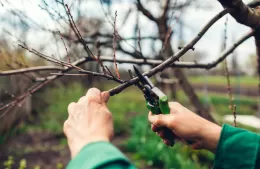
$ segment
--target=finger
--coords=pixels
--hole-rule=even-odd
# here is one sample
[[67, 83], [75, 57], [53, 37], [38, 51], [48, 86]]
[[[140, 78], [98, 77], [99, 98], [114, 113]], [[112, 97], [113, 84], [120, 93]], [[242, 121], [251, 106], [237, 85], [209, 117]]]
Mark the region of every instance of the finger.
[[170, 140], [166, 139], [163, 140], [164, 144], [166, 144], [168, 146], [172, 146], [172, 142]]
[[[152, 131], [157, 132], [162, 128], [160, 127], [159, 127], [153, 124], [151, 124], [151, 127]], [[150, 115], [151, 117], [153, 115], [151, 111], [148, 113], [148, 120]]]
[[153, 124], [151, 124], [151, 127], [152, 131], [156, 132], [160, 131], [161, 127], [159, 127]]
[[74, 110], [76, 106], [76, 104], [77, 103], [73, 102], [69, 104], [68, 107], [68, 114], [70, 115]]
[[190, 146], [194, 149], [197, 150], [203, 148], [202, 144], [200, 142], [195, 142], [197, 143], [194, 143]]
[[163, 139], [165, 139], [174, 140], [176, 135], [170, 130], [167, 128], [161, 128], [159, 132], [156, 133], [158, 133], [158, 137], [159, 136]]
[[82, 96], [78, 101], [78, 103], [82, 104], [86, 102], [87, 101], [87, 97], [86, 96]]
[[150, 115], [149, 114], [148, 119], [152, 124], [157, 126], [158, 127], [165, 127], [170, 128], [170, 125], [173, 121], [173, 116], [168, 114], [167, 115], [161, 114], [157, 115]]
[[107, 103], [108, 102], [110, 97], [110, 93], [107, 91], [105, 91], [101, 93], [101, 97], [103, 102]]
[[66, 120], [63, 125], [63, 131], [66, 137], [69, 137], [70, 133], [70, 132], [72, 129], [71, 124], [69, 120]]
[[101, 93], [99, 89], [95, 88], [90, 88], [92, 89], [89, 89], [86, 95], [87, 100], [91, 102], [94, 102], [101, 103]]
[[79, 104], [83, 104], [87, 102], [87, 98], [88, 97], [85, 96], [81, 97], [78, 101]]

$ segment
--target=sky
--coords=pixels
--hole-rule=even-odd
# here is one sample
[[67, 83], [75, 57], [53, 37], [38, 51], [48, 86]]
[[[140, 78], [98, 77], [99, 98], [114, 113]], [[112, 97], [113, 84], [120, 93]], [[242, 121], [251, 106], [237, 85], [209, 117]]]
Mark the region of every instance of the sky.
[[[226, 16], [213, 25], [203, 38], [196, 44], [195, 49], [205, 53], [203, 60], [203, 62], [209, 62], [215, 60], [220, 54], [221, 47], [223, 36], [225, 20], [228, 18], [227, 33], [227, 47], [231, 46], [233, 42], [251, 30], [249, 28], [237, 23], [230, 15]], [[185, 44], [192, 40], [206, 23], [214, 16], [223, 9], [217, 0], [201, 0], [202, 5], [206, 4], [211, 7], [208, 9], [203, 9], [191, 7], [192, 8], [187, 9], [182, 18], [185, 26], [183, 33], [183, 42]], [[20, 9], [33, 19], [36, 23], [52, 29], [57, 29], [56, 25], [49, 17], [47, 13], [39, 8], [39, 4], [41, 4], [41, 0], [12, 0], [9, 5], [5, 0], [0, 0], [4, 6], [0, 7], [0, 18], [5, 15], [8, 10], [13, 9]], [[52, 54], [57, 51], [55, 45], [50, 45], [53, 39], [40, 31], [36, 31], [29, 36], [29, 44], [36, 49], [45, 44], [48, 44], [47, 54]], [[254, 38], [250, 38], [236, 50], [238, 60], [240, 65], [247, 69], [245, 63], [249, 61], [249, 56], [255, 54]], [[135, 9], [134, 0], [115, 0], [111, 8], [113, 12], [117, 10], [118, 15], [117, 20], [118, 25], [120, 25], [129, 8]], [[98, 0], [89, 0], [81, 7], [88, 17], [95, 17], [104, 18], [105, 16]], [[140, 27], [142, 36], [149, 35], [155, 35], [157, 31], [154, 23], [153, 23], [143, 16], [140, 16]], [[129, 20], [119, 32], [119, 34], [128, 37], [133, 36], [133, 26], [135, 25], [136, 15], [133, 13], [129, 18]], [[157, 3], [151, 0], [145, 4], [144, 2], [145, 7], [151, 10], [155, 16], [159, 14]], [[151, 47], [148, 42], [142, 42], [143, 53], [146, 55], [151, 55]], [[179, 37], [175, 36], [171, 43], [177, 48], [176, 41], [177, 43]], [[178, 28], [173, 22], [172, 28], [177, 34], [179, 33]], [[64, 0], [68, 5], [72, 4], [75, 0]], [[0, 26], [1, 30], [10, 28], [4, 24]], [[108, 29], [112, 29], [111, 25], [105, 20]], [[14, 34], [21, 34], [16, 30], [10, 30]], [[13, 40], [13, 44], [17, 44], [16, 39], [14, 38], [9, 38]], [[160, 49], [159, 42], [156, 48]], [[61, 53], [65, 53], [65, 50], [60, 52]], [[14, 19], [11, 16], [10, 20]], [[243, 2], [249, 2], [248, 0]]]

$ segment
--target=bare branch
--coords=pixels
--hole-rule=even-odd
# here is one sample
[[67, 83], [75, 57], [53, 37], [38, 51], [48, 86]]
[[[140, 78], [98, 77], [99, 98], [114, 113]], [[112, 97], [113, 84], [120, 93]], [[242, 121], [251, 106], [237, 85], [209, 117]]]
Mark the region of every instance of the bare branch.
[[118, 78], [120, 79], [120, 76], [116, 60], [116, 50], [117, 36], [116, 23], [117, 15], [117, 11], [115, 11], [115, 16], [114, 23], [113, 28], [114, 26], [113, 41], [113, 55], [115, 67], [116, 73]]
[[151, 20], [155, 22], [158, 22], [158, 18], [156, 18], [149, 12], [151, 11], [149, 11], [145, 8], [144, 7], [141, 2], [140, 0], [137, 0], [137, 4], [136, 4], [139, 11], [141, 11], [143, 14], [144, 15]]
[[170, 4], [170, 0], [166, 0], [165, 5], [163, 11], [163, 12], [160, 18], [164, 19], [167, 18], [167, 13], [169, 9]]
[[[251, 37], [255, 34], [255, 30], [251, 31], [245, 35], [241, 38], [228, 49], [221, 54], [219, 58], [211, 63], [207, 64], [198, 64], [200, 63], [192, 64], [185, 64], [179, 65], [179, 67], [194, 68], [201, 68], [210, 69], [216, 66], [221, 62], [230, 54], [240, 45], [245, 41]], [[175, 64], [174, 62], [173, 65]]]
[[[170, 66], [176, 68], [193, 68], [210, 69], [217, 66], [220, 63], [240, 45], [245, 41], [254, 35], [255, 31], [251, 31], [245, 35], [241, 38], [228, 49], [222, 53], [218, 59], [210, 63], [204, 63], [206, 64], [201, 63], [187, 62], [175, 62]], [[42, 71], [49, 71], [54, 70], [61, 71], [65, 71], [69, 68], [65, 68], [54, 66], [40, 66], [38, 67], [34, 67], [15, 70], [7, 71], [0, 71], [0, 76], [4, 76], [17, 74], [29, 72]], [[149, 65], [154, 66], [159, 65], [163, 62], [162, 60], [144, 59], [125, 59], [121, 58], [116, 60], [119, 63], [130, 64], [145, 65]], [[91, 62], [96, 61], [92, 58], [88, 57], [84, 57], [84, 58], [78, 60], [71, 64], [78, 66], [82, 64], [87, 62]], [[113, 57], [105, 56], [100, 56], [99, 60], [105, 62], [114, 62]], [[43, 78], [37, 78], [37, 81], [44, 81], [47, 79]]]
[[[229, 12], [229, 9], [225, 9], [219, 13], [207, 23], [204, 27], [193, 40], [184, 47], [174, 55], [172, 56], [162, 63], [149, 71], [143, 74], [149, 77], [152, 76], [157, 73], [172, 65], [172, 64], [182, 56], [188, 51], [193, 48], [193, 47], [201, 38], [213, 24], [223, 16]], [[138, 82], [138, 78], [133, 78], [135, 79], [131, 79], [128, 83], [125, 83], [115, 88], [110, 90], [110, 92], [111, 96], [121, 92], [121, 91], [137, 82]]]
[[62, 41], [66, 51], [68, 59], [68, 62], [71, 63], [71, 61], [68, 51], [67, 47], [64, 41], [60, 32], [61, 31], [58, 31], [60, 35], [60, 38]]
[[7, 76], [12, 75], [25, 73], [39, 71], [60, 71], [64, 70], [64, 69], [60, 67], [50, 66], [36, 66], [38, 67], [33, 67], [20, 69], [16, 70], [0, 71], [0, 76]]

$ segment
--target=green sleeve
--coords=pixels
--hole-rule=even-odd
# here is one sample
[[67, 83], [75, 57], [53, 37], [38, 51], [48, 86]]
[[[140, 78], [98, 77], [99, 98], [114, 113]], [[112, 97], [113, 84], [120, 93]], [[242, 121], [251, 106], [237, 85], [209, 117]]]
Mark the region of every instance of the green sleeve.
[[214, 166], [214, 169], [260, 169], [260, 137], [259, 135], [249, 131], [233, 127], [229, 125], [225, 124], [224, 124], [222, 129], [219, 143], [217, 148]]
[[69, 163], [66, 169], [135, 169], [135, 168], [129, 161], [116, 147], [111, 144], [107, 142], [94, 142], [96, 143], [91, 143], [86, 145]]

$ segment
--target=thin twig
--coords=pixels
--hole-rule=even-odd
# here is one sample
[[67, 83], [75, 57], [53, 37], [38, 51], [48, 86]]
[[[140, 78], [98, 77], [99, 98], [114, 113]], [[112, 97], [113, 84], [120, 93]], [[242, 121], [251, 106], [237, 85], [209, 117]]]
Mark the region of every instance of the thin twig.
[[[193, 47], [202, 37], [213, 24], [223, 16], [228, 13], [231, 9], [226, 9], [219, 13], [207, 23], [195, 38], [189, 43], [174, 55], [169, 58], [159, 65], [155, 67], [147, 72], [146, 72], [142, 75], [145, 75], [149, 77], [152, 76], [166, 68], [170, 66], [177, 60], [182, 56], [188, 51], [193, 48]], [[133, 78], [135, 79], [132, 79], [126, 83], [123, 84], [117, 87], [112, 89], [109, 91], [111, 96], [112, 96], [119, 93], [126, 88], [138, 82], [138, 78]]]
[[64, 41], [60, 32], [60, 31], [57, 32], [60, 34], [60, 38], [62, 41], [66, 51], [68, 59], [68, 61], [71, 65], [71, 60], [69, 55], [67, 47]]
[[[230, 54], [240, 45], [245, 41], [254, 35], [255, 31], [251, 31], [245, 35], [236, 42], [228, 49], [222, 53], [218, 59], [210, 63], [204, 63], [184, 62], [176, 62], [171, 65], [171, 67], [178, 68], [193, 68], [208, 69], [208, 70], [215, 67], [220, 63]], [[15, 74], [19, 74], [28, 72], [43, 71], [54, 71], [58, 70], [63, 71], [67, 69], [65, 68], [54, 66], [38, 66], [40, 67], [35, 67], [19, 69], [18, 70], [6, 71], [0, 71], [0, 76], [6, 76]], [[145, 65], [149, 65], [154, 66], [159, 65], [164, 61], [160, 60], [146, 59], [147, 60], [141, 59], [125, 59], [121, 58], [116, 60], [119, 63], [130, 64]], [[87, 62], [91, 62], [96, 61], [92, 58], [86, 57], [83, 58], [78, 60], [71, 64], [75, 65], [79, 65]], [[100, 61], [107, 62], [114, 62], [113, 57], [105, 56], [100, 56]], [[44, 81], [44, 78], [38, 78], [37, 82], [38, 81]]]
[[[234, 102], [232, 94], [232, 89], [231, 85], [229, 72], [228, 67], [227, 61], [228, 60], [224, 59], [224, 68], [227, 81], [227, 85], [228, 85], [227, 89], [228, 89], [229, 100], [230, 104], [229, 102], [229, 108], [232, 112], [234, 117], [234, 125], [236, 128], [236, 105], [235, 107]], [[227, 45], [227, 29], [228, 17], [226, 17], [225, 26], [224, 33], [223, 50], [225, 50]]]
[[117, 11], [115, 11], [114, 27], [113, 40], [113, 54], [114, 62], [116, 73], [118, 78], [120, 79], [120, 72], [119, 74], [118, 66], [116, 60], [116, 51], [117, 37], [116, 23], [117, 15]]
[[88, 74], [78, 74], [74, 73], [76, 74], [64, 73], [51, 73], [49, 74], [54, 75], [67, 76], [88, 76]]

